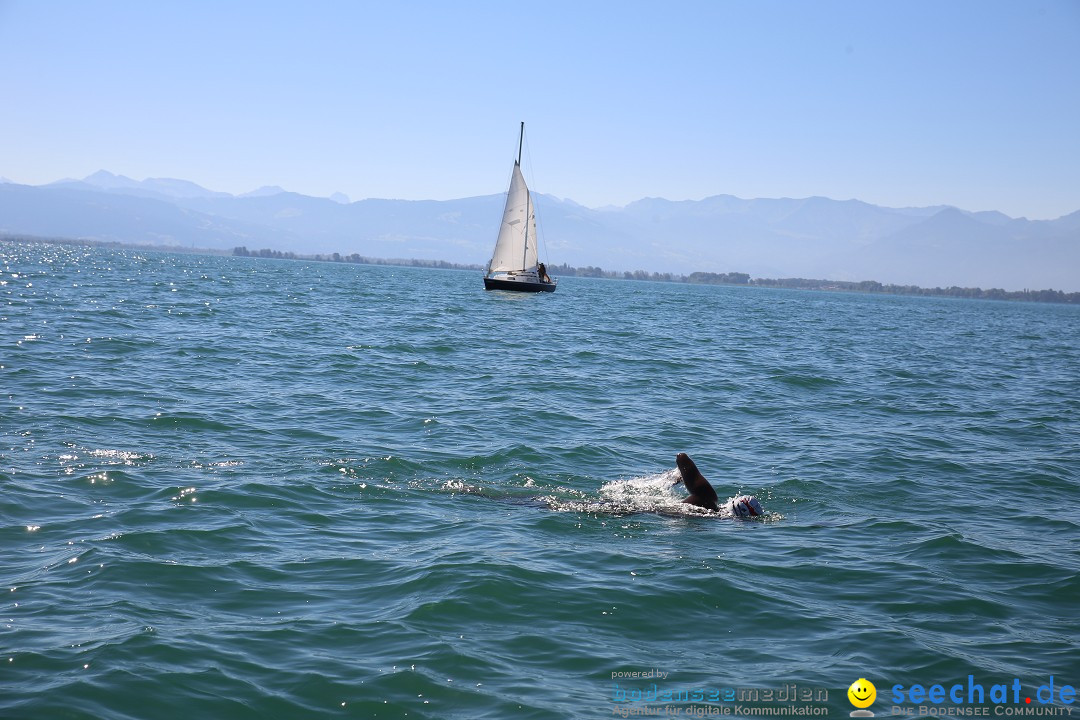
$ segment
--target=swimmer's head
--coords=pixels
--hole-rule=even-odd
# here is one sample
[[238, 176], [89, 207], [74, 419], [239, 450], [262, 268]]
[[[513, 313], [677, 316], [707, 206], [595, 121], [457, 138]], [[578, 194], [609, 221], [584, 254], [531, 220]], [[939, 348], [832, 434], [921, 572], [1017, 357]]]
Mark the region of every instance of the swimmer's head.
[[743, 495], [730, 499], [727, 504], [727, 509], [734, 517], [752, 517], [764, 515], [764, 510], [756, 497], [749, 495]]

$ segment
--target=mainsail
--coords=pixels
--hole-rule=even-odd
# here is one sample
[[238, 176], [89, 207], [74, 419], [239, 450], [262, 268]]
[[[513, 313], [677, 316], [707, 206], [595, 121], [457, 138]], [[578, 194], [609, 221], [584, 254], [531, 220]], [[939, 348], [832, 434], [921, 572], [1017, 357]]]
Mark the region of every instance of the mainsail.
[[507, 196], [503, 219], [494, 251], [487, 272], [506, 271], [518, 271], [536, 268], [538, 260], [535, 214], [532, 205], [529, 191], [521, 172], [520, 163], [515, 162], [511, 181]]

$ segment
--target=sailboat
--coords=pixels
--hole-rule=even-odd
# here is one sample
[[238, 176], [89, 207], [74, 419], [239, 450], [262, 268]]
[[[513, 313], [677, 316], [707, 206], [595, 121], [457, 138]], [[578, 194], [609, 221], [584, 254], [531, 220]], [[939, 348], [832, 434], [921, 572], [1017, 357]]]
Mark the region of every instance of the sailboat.
[[550, 278], [543, 263], [538, 262], [535, 211], [529, 190], [520, 169], [524, 128], [522, 121], [518, 156], [515, 162], [506, 201], [502, 222], [495, 247], [484, 277], [485, 290], [505, 290], [531, 292], [555, 292], [557, 282]]

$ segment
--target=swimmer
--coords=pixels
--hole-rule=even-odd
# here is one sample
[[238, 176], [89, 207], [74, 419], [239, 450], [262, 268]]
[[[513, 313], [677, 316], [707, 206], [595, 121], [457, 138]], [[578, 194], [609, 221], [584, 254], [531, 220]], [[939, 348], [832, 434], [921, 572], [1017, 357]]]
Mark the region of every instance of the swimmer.
[[[682, 502], [717, 512], [721, 510], [715, 490], [699, 471], [691, 458], [685, 453], [679, 452], [676, 458], [676, 462], [681, 475], [682, 481], [690, 495]], [[761, 504], [753, 495], [741, 495], [727, 501], [724, 507], [733, 517], [752, 517], [759, 516], [764, 514]]]

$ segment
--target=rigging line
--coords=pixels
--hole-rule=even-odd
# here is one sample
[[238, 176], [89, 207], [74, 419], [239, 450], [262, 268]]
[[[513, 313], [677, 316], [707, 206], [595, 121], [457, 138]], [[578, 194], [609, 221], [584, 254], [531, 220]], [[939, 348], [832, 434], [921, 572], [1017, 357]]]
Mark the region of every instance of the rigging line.
[[524, 141], [524, 120], [520, 124], [518, 156], [515, 166], [515, 172], [521, 174], [522, 179], [525, 184], [525, 214], [524, 223], [522, 228], [523, 234], [523, 252], [521, 264], [522, 271], [527, 269], [528, 244], [529, 238], [528, 230], [530, 223], [531, 201], [531, 192], [525, 179], [521, 167], [521, 158]]
[[[538, 199], [537, 202], [532, 202], [532, 213], [535, 217], [536, 233], [535, 243], [537, 248], [537, 254], [539, 259], [542, 250], [544, 260], [546, 265], [549, 258], [547, 252], [545, 235], [539, 210], [540, 203]], [[528, 185], [530, 189], [530, 201], [532, 201], [532, 197], [535, 192], [535, 174], [533, 170], [533, 163], [531, 155], [531, 147], [528, 141], [528, 137], [523, 135], [524, 153], [529, 170]]]
[[[526, 201], [524, 225], [523, 229], [524, 235], [524, 239], [522, 261], [522, 271], [527, 269], [528, 246], [529, 236], [528, 231], [531, 221], [531, 217], [533, 212], [532, 205], [532, 190], [528, 182], [525, 182], [526, 188]], [[518, 158], [517, 169], [521, 173], [521, 158], [525, 140], [524, 131], [524, 121], [522, 121], [520, 127]], [[530, 171], [531, 169], [531, 154], [530, 156]], [[522, 173], [523, 182], [525, 179], [524, 174]]]

